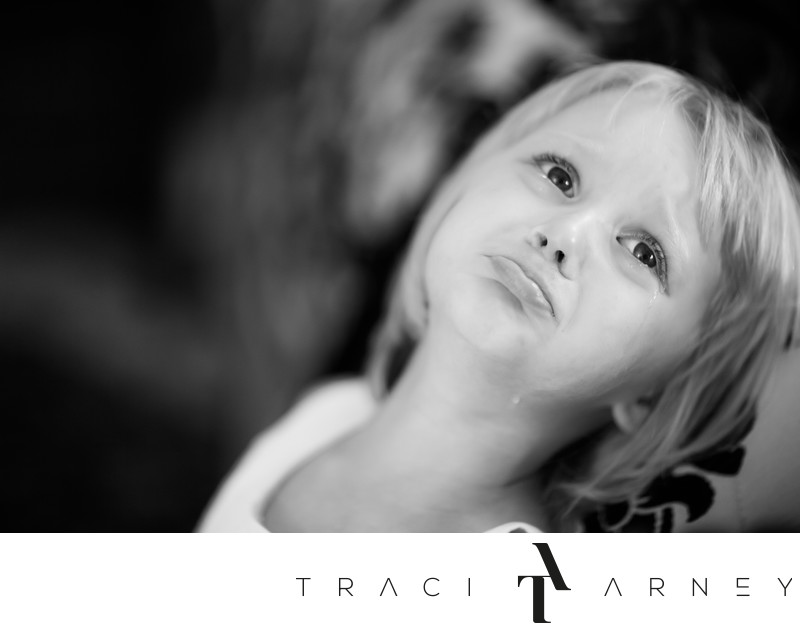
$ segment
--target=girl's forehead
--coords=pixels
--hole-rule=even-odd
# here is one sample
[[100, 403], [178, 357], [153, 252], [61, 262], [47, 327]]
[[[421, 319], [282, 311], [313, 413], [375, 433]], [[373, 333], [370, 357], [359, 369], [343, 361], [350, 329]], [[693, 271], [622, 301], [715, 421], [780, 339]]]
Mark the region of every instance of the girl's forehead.
[[645, 142], [662, 139], [681, 128], [681, 136], [689, 136], [689, 129], [674, 105], [661, 95], [646, 89], [623, 90], [618, 88], [593, 94], [559, 108], [543, 121], [539, 129], [563, 136], [598, 152], [603, 150], [600, 140], [613, 140], [621, 138], [628, 142], [638, 140]]
[[[683, 116], [674, 105], [652, 90], [626, 90], [616, 89], [594, 94], [566, 106], [534, 128], [523, 142], [533, 151], [545, 150], [554, 151], [574, 162], [579, 171], [585, 171], [586, 179], [613, 178], [605, 183], [627, 187], [652, 186], [664, 188], [681, 197], [697, 193], [699, 166], [697, 143]], [[623, 182], [620, 178], [635, 178]]]

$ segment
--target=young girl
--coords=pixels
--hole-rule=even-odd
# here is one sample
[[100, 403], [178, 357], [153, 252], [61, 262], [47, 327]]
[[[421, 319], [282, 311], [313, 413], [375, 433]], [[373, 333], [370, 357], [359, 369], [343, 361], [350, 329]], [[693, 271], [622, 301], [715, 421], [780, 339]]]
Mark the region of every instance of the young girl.
[[259, 439], [221, 489], [200, 526], [203, 530], [448, 532], [500, 530], [581, 530], [586, 516], [640, 494], [663, 472], [736, 444], [749, 429], [753, 404], [796, 323], [800, 292], [798, 186], [769, 129], [739, 105], [676, 71], [644, 63], [614, 63], [588, 68], [557, 81], [523, 102], [483, 139], [439, 191], [422, 218], [398, 276], [370, 361], [371, 395], [360, 380], [315, 393]]

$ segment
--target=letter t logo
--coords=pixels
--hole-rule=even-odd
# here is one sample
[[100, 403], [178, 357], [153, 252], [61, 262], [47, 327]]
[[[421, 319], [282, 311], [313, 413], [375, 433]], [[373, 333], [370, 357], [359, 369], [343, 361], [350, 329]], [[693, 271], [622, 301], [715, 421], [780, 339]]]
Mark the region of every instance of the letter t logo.
[[563, 579], [562, 575], [547, 543], [534, 543], [538, 550], [547, 570], [548, 575], [522, 575], [518, 576], [518, 588], [524, 579], [531, 578], [533, 583], [533, 623], [550, 623], [545, 618], [545, 605], [544, 578], [550, 578], [555, 588], [560, 591], [565, 590], [570, 591]]

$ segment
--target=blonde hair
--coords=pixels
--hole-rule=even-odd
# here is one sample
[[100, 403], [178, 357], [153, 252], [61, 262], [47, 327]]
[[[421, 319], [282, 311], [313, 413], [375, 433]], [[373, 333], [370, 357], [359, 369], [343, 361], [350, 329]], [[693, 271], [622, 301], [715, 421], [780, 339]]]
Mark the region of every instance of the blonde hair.
[[660, 473], [739, 441], [748, 430], [756, 399], [777, 357], [797, 327], [800, 295], [800, 186], [771, 131], [746, 108], [696, 80], [671, 69], [646, 63], [622, 62], [592, 66], [555, 81], [517, 106], [479, 143], [442, 186], [421, 221], [395, 279], [387, 313], [375, 338], [367, 369], [377, 396], [387, 393], [425, 329], [427, 306], [422, 267], [431, 239], [451, 207], [457, 202], [461, 185], [486, 158], [514, 144], [559, 111], [594, 94], [613, 89], [653, 91], [682, 114], [698, 145], [700, 192], [699, 225], [707, 243], [721, 229], [722, 276], [704, 316], [694, 350], [668, 380], [641, 426], [629, 435], [609, 428], [557, 458], [549, 469], [548, 486], [564, 514], [576, 514], [637, 495]]

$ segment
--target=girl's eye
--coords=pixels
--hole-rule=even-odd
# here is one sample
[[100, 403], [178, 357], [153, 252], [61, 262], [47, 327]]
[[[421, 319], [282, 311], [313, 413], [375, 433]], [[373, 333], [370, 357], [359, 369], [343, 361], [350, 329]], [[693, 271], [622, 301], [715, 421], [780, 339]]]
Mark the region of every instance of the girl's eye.
[[641, 262], [648, 267], [652, 268], [656, 267], [656, 255], [648, 245], [643, 242], [638, 242], [631, 253]]
[[653, 271], [664, 291], [667, 292], [668, 288], [667, 279], [667, 260], [661, 245], [650, 235], [646, 233], [635, 233], [635, 234], [616, 238], [618, 242], [624, 246], [631, 254], [635, 258], [644, 266]]
[[578, 177], [577, 172], [573, 166], [566, 160], [558, 156], [551, 154], [544, 154], [536, 157], [534, 160], [548, 180], [567, 198], [574, 198], [577, 191]]
[[547, 171], [547, 178], [568, 197], [574, 197], [574, 187], [571, 176], [566, 170], [559, 166], [554, 166]]

